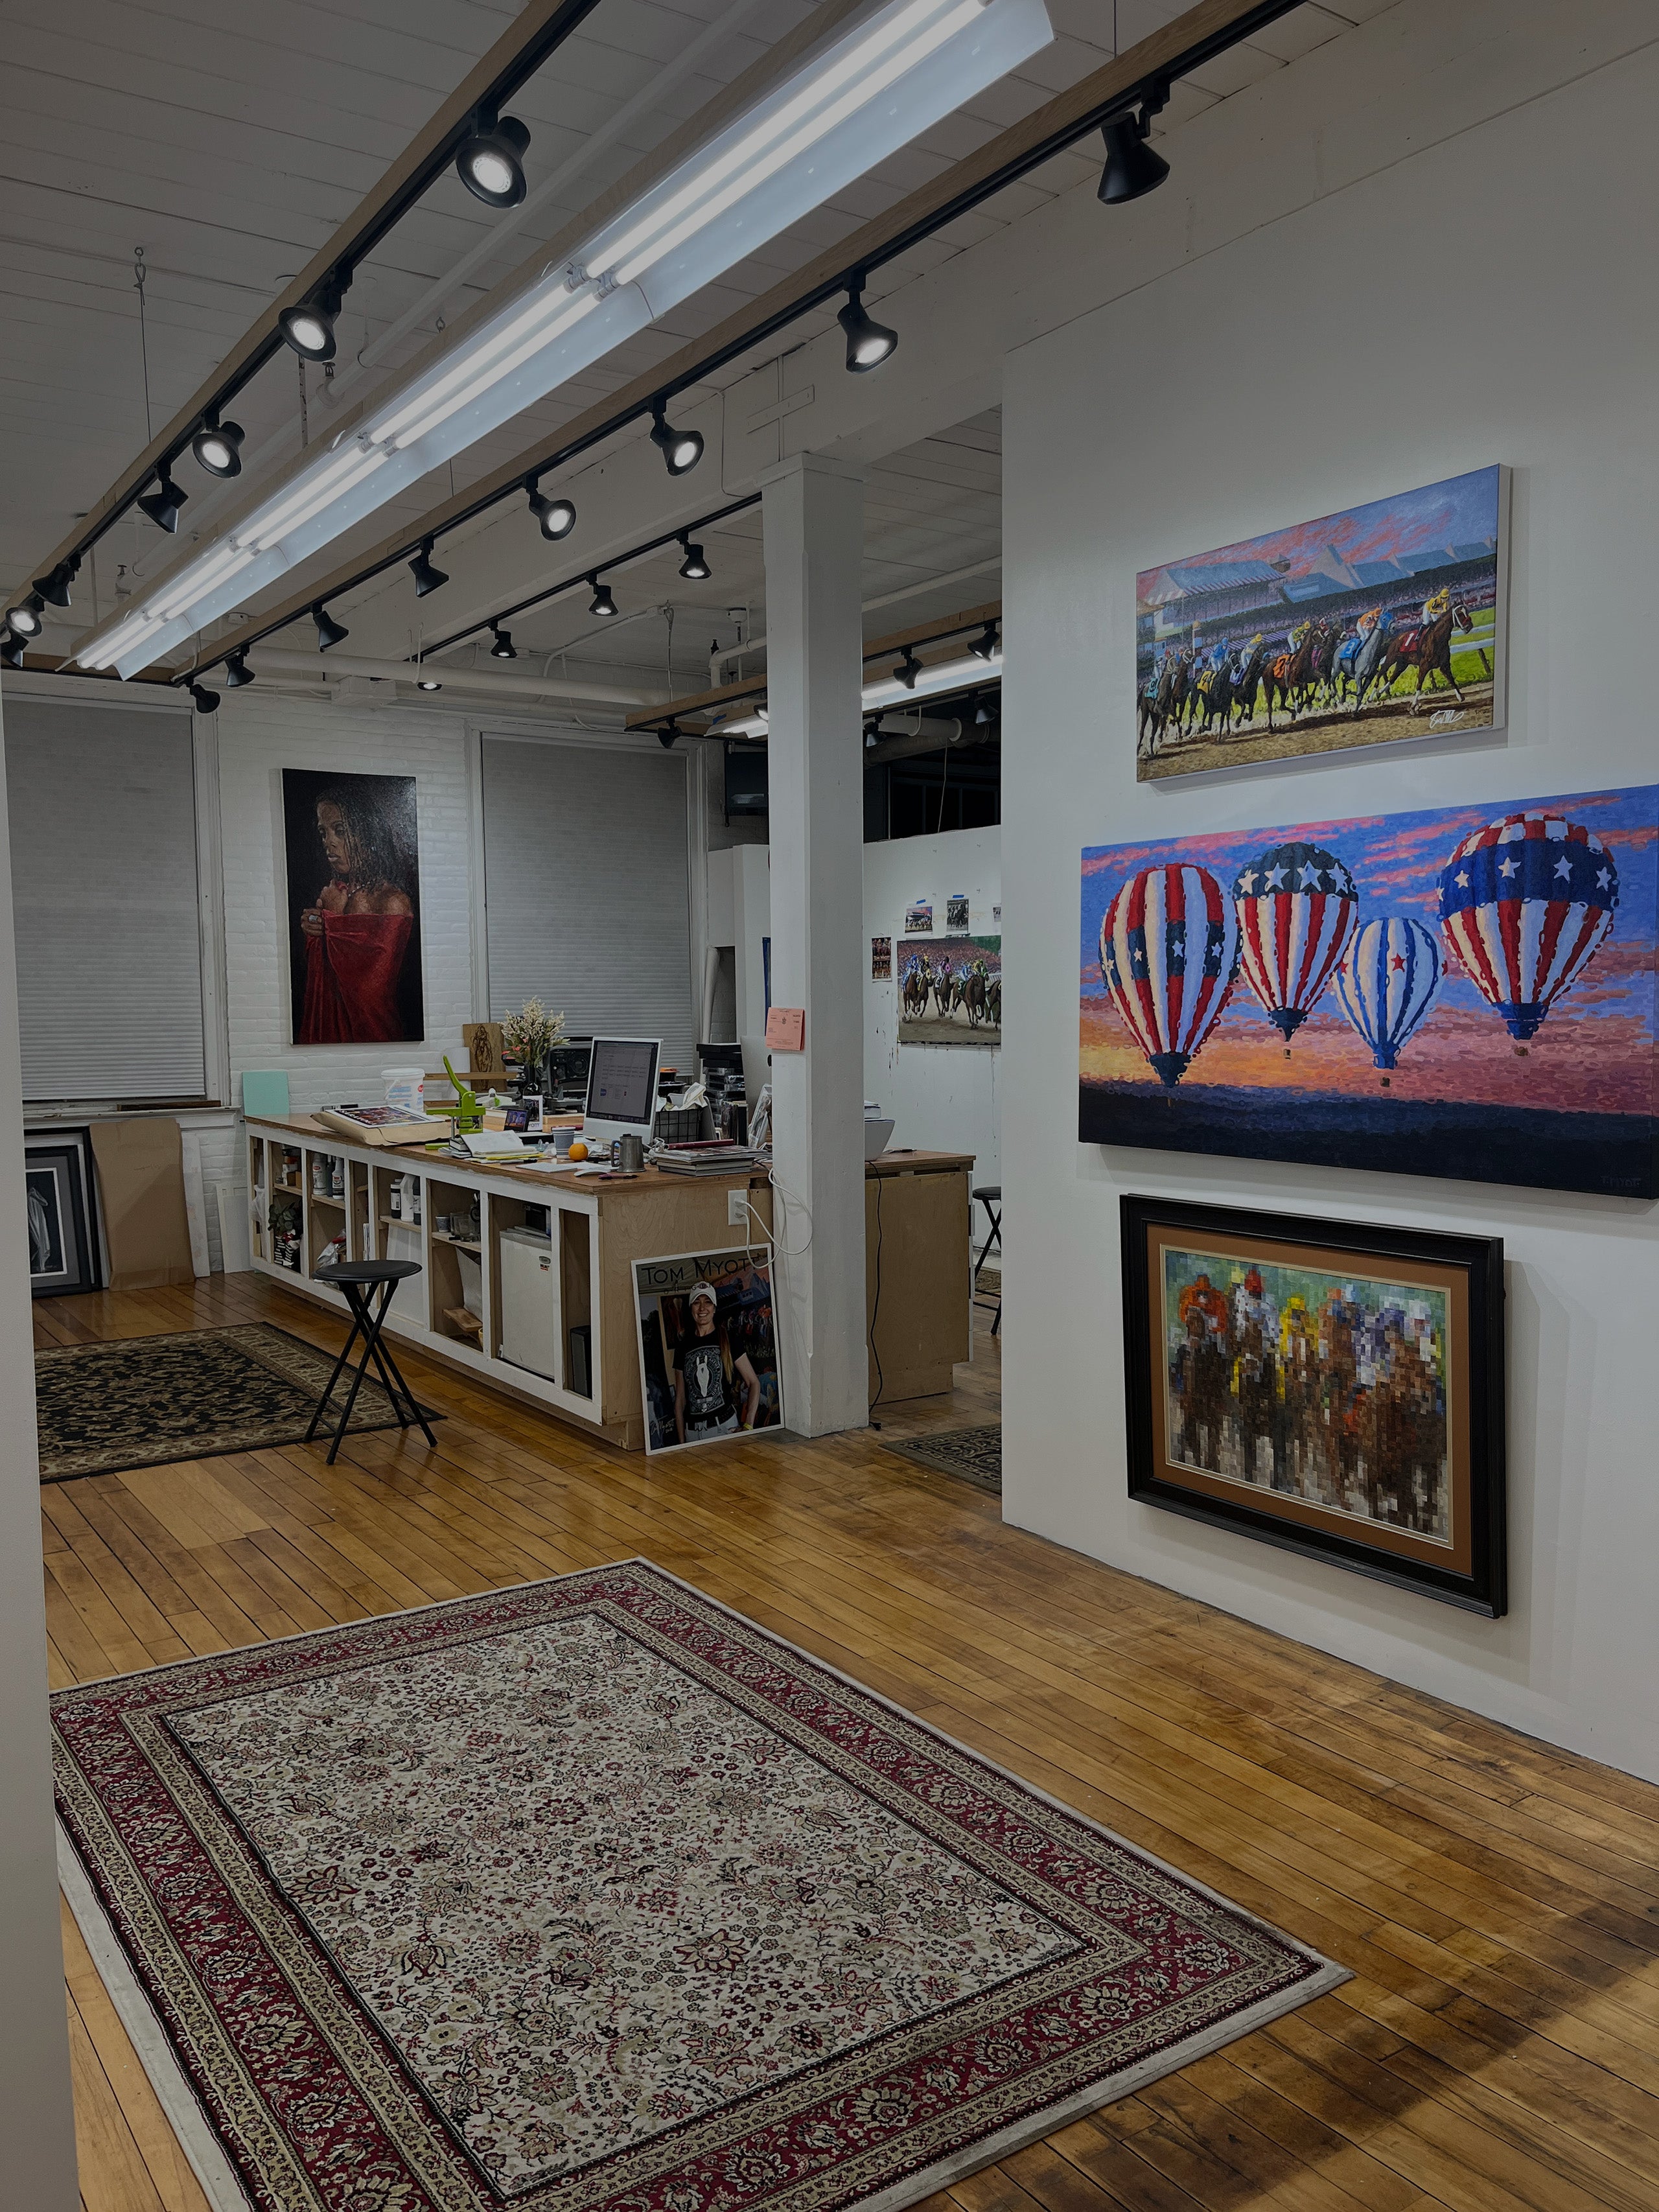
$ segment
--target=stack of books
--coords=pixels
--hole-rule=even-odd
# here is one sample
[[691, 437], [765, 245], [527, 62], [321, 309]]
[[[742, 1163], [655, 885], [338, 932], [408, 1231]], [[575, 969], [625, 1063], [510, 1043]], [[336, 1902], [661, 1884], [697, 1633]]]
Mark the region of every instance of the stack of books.
[[693, 1176], [727, 1175], [753, 1168], [757, 1158], [753, 1147], [716, 1139], [658, 1144], [652, 1155], [652, 1164], [667, 1173]]

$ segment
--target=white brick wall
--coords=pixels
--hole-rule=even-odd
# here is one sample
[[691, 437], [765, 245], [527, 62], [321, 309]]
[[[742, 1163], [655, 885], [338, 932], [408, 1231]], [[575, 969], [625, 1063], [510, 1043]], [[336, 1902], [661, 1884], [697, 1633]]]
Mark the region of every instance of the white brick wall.
[[[382, 1068], [396, 1063], [437, 1067], [440, 1054], [459, 1052], [461, 1024], [472, 1018], [469, 810], [464, 720], [427, 712], [349, 708], [284, 700], [254, 690], [225, 692], [218, 715], [229, 1045], [234, 1098], [239, 1104], [244, 1069], [286, 1069], [296, 1111], [343, 1100], [380, 1098]], [[426, 1044], [298, 1047], [292, 1044], [280, 776], [283, 767], [351, 773], [411, 774], [416, 776]]]

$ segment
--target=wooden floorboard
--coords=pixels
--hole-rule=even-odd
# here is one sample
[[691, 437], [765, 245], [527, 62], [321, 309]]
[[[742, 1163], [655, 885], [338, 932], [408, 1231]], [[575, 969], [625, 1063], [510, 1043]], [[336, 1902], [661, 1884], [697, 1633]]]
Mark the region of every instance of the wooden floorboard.
[[[773, 1437], [660, 1461], [623, 1453], [410, 1353], [410, 1383], [444, 1415], [435, 1450], [393, 1431], [354, 1435], [331, 1468], [320, 1449], [274, 1449], [46, 1486], [41, 1504], [52, 1683], [83, 1680], [638, 1554], [653, 1559], [1349, 1966], [1356, 1978], [1312, 2005], [928, 2199], [927, 2212], [1659, 2212], [1659, 1790], [1003, 1526], [994, 1498], [884, 1449], [886, 1442], [998, 1418], [1000, 1349], [979, 1315], [975, 1357], [948, 1397], [882, 1409], [882, 1431], [810, 1442]], [[204, 2200], [71, 1924], [65, 1941], [86, 2212], [205, 2212]], [[334, 1349], [332, 1316], [252, 1274], [168, 1291], [39, 1302], [34, 1320], [41, 1348], [266, 1319]]]

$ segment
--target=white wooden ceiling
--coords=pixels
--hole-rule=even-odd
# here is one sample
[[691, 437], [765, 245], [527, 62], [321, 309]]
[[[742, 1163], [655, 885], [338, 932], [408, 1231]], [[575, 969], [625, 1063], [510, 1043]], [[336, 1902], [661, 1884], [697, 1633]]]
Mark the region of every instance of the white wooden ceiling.
[[[507, 0], [0, 0], [7, 62], [0, 185], [0, 285], [7, 334], [0, 362], [0, 580], [14, 590], [217, 362], [256, 313], [307, 261], [519, 11]], [[446, 174], [357, 273], [342, 316], [337, 374], [305, 371], [304, 427], [316, 435], [340, 400], [356, 400], [582, 208], [808, 13], [811, 0], [605, 0], [510, 105], [532, 129], [527, 209], [498, 216]], [[458, 489], [616, 388], [954, 161], [1182, 10], [1176, 0], [1049, 0], [1054, 45], [453, 466]], [[868, 598], [994, 554], [1000, 536], [995, 416], [891, 457], [871, 480]], [[1277, 69], [1390, 1], [1305, 4], [1174, 91], [1166, 127]], [[686, 586], [663, 561], [628, 580], [677, 605], [675, 664], [707, 662], [706, 618], [744, 601], [759, 608], [757, 516], [727, 526], [712, 584]], [[880, 271], [869, 302], [1098, 170], [1097, 152], [1066, 155]], [[235, 404], [251, 461], [295, 450], [302, 431], [301, 366], [283, 353]], [[139, 517], [117, 526], [77, 590], [73, 628], [160, 565], [176, 546]], [[619, 627], [606, 655], [659, 665], [665, 620]], [[565, 647], [576, 629], [568, 605], [526, 622], [525, 635]], [[215, 487], [187, 459], [179, 469], [189, 524], [205, 514]], [[435, 477], [366, 532], [376, 538], [450, 489]], [[883, 629], [923, 617], [908, 604], [878, 620]], [[141, 246], [146, 271], [142, 325], [133, 257]], [[789, 332], [791, 344], [822, 328], [828, 311]], [[963, 587], [969, 599], [994, 595], [995, 577]]]

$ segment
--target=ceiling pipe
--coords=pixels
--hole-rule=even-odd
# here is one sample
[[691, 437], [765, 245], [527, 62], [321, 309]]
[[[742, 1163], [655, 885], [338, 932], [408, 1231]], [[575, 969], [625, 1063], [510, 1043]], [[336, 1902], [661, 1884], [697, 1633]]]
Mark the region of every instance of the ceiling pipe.
[[661, 690], [618, 686], [578, 679], [546, 678], [489, 670], [472, 670], [445, 664], [343, 654], [335, 649], [325, 655], [280, 652], [257, 646], [250, 649], [249, 662], [255, 673], [319, 680], [354, 676], [400, 683], [412, 688], [423, 675], [440, 683], [444, 688], [501, 697], [542, 697], [635, 709], [666, 705], [672, 695]]
[[[861, 611], [868, 614], [936, 589], [949, 589], [962, 582], [1001, 568], [1004, 560], [1001, 553], [967, 567], [919, 580], [862, 602]], [[726, 679], [723, 672], [728, 663], [742, 661], [767, 646], [767, 635], [763, 632], [731, 648], [715, 650], [711, 656], [711, 688], [719, 688]]]

